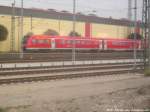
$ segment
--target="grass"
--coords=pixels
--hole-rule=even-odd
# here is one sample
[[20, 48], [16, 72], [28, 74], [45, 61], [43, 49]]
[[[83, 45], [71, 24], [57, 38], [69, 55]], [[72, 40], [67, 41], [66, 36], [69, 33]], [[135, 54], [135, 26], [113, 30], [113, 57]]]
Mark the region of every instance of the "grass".
[[144, 73], [145, 76], [150, 76], [150, 68], [145, 68]]
[[1, 108], [0, 107], [0, 112], [6, 112], [6, 110], [5, 110]]

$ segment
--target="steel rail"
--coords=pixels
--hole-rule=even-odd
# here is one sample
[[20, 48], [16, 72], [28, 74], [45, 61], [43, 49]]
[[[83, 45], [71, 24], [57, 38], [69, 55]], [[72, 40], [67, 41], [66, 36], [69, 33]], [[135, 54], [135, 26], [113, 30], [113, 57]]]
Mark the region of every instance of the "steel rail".
[[[133, 64], [128, 64], [124, 63], [126, 64], [119, 64], [121, 65], [116, 64], [104, 65], [98, 65], [90, 66], [92, 65], [84, 66], [79, 66], [63, 67], [49, 68], [45, 67], [47, 68], [37, 68], [29, 69], [27, 68], [26, 70], [26, 68], [14, 70], [6, 70], [0, 71], [0, 77], [5, 76], [14, 76], [24, 74], [33, 74], [48, 73], [57, 73], [66, 71], [67, 72], [75, 71], [84, 70], [94, 70], [99, 69], [99, 70], [118, 68], [132, 68], [133, 66]], [[140, 64], [138, 64], [137, 67], [142, 67], [142, 65]]]
[[70, 72], [70, 74], [54, 75], [36, 76], [38, 77], [26, 77], [16, 78], [0, 79], [0, 85], [5, 84], [19, 83], [30, 82], [44, 81], [53, 80], [68, 79], [75, 78], [90, 77], [96, 76], [109, 75], [128, 73], [131, 72], [142, 72], [142, 70], [143, 69], [139, 68], [135, 71], [135, 70], [133, 71], [133, 69], [124, 69], [112, 70], [98, 71], [86, 72], [74, 73], [73, 71], [72, 75]]

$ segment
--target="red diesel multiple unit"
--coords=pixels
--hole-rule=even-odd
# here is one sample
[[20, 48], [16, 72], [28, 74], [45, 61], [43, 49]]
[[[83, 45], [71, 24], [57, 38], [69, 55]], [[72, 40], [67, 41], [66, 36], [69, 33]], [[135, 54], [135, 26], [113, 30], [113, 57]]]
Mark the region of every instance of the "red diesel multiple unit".
[[38, 35], [35, 35], [31, 36], [25, 40], [24, 40], [23, 44], [23, 48], [26, 50], [37, 50], [55, 49], [53, 50], [62, 49], [70, 49], [75, 48], [79, 50], [81, 49], [84, 50], [133, 50], [135, 45], [137, 50], [140, 50], [141, 48], [141, 41], [139, 40], [133, 41], [135, 40], [127, 39], [105, 39], [87, 38], [74, 37], [64, 36], [56, 36]]

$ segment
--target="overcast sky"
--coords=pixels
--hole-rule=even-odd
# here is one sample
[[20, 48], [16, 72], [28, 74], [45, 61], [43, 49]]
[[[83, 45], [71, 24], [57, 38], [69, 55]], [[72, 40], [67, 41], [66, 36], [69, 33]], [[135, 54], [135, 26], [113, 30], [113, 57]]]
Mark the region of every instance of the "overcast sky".
[[[111, 16], [113, 18], [127, 18], [128, 4], [128, 0], [76, 0], [76, 10], [77, 12], [81, 12], [87, 14], [92, 13], [93, 10], [97, 11], [95, 12], [94, 13], [101, 17], [109, 17]], [[67, 10], [71, 12], [72, 11], [73, 1], [74, 0], [24, 0], [24, 7], [29, 8], [34, 8], [51, 9], [55, 9], [59, 11], [62, 10]], [[142, 7], [142, 0], [137, 0], [138, 4], [138, 19], [141, 19]], [[6, 5], [11, 6], [11, 3], [15, 0], [0, 0], [0, 5]], [[16, 6], [19, 7], [20, 7], [20, 1], [22, 0], [16, 0]], [[132, 7], [134, 7], [134, 4], [132, 4]], [[134, 3], [134, 0], [133, 1]], [[133, 17], [134, 19], [134, 16]]]

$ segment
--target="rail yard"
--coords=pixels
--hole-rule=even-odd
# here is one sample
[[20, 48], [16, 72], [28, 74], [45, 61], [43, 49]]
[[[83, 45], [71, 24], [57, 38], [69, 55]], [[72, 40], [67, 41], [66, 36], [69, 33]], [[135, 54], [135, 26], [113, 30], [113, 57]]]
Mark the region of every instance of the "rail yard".
[[57, 0], [53, 1], [39, 0], [32, 0], [28, 1], [22, 0], [1, 0], [0, 3], [0, 112], [150, 112], [150, 43], [150, 25], [150, 0], [126, 0], [122, 1], [118, 0], [111, 0], [107, 1], [101, 0], [74, 0], [65, 0], [61, 1]]
[[[98, 65], [84, 65], [84, 66], [79, 64], [79, 66], [77, 66], [78, 64], [75, 66], [75, 65], [67, 67], [65, 66], [61, 67], [49, 68], [50, 67], [42, 68], [21, 68], [19, 70], [13, 69], [14, 70], [9, 70], [7, 69], [0, 72], [0, 84], [18, 83], [25, 82], [39, 81], [52, 80], [63, 79], [74, 78], [87, 77], [103, 75], [117, 74], [124, 73], [137, 72], [142, 72], [143, 69], [141, 64], [137, 64], [137, 68], [135, 71], [133, 68], [133, 64], [131, 63], [126, 63], [124, 64], [120, 63], [118, 64], [114, 63], [116, 64], [102, 65], [104, 64]], [[60, 64], [56, 63], [58, 64], [57, 66]], [[109, 64], [109, 61], [108, 62]]]
[[[38, 53], [40, 52], [34, 53], [23, 53], [23, 59], [20, 58], [21, 53], [1, 53], [0, 57], [0, 61], [1, 63], [5, 63], [26, 62], [45, 62], [50, 61], [48, 62], [63, 61], [71, 61], [72, 59], [72, 53], [71, 51], [65, 52], [59, 52], [53, 51], [55, 52], [47, 53]], [[85, 52], [76, 51], [76, 61], [89, 60], [106, 60], [111, 59], [109, 60], [118, 59], [132, 59], [133, 57], [133, 52], [131, 51], [119, 51], [121, 52], [113, 51], [97, 51], [93, 52], [83, 51]], [[143, 55], [143, 51], [138, 51], [137, 53], [137, 57], [138, 59], [142, 59]]]

